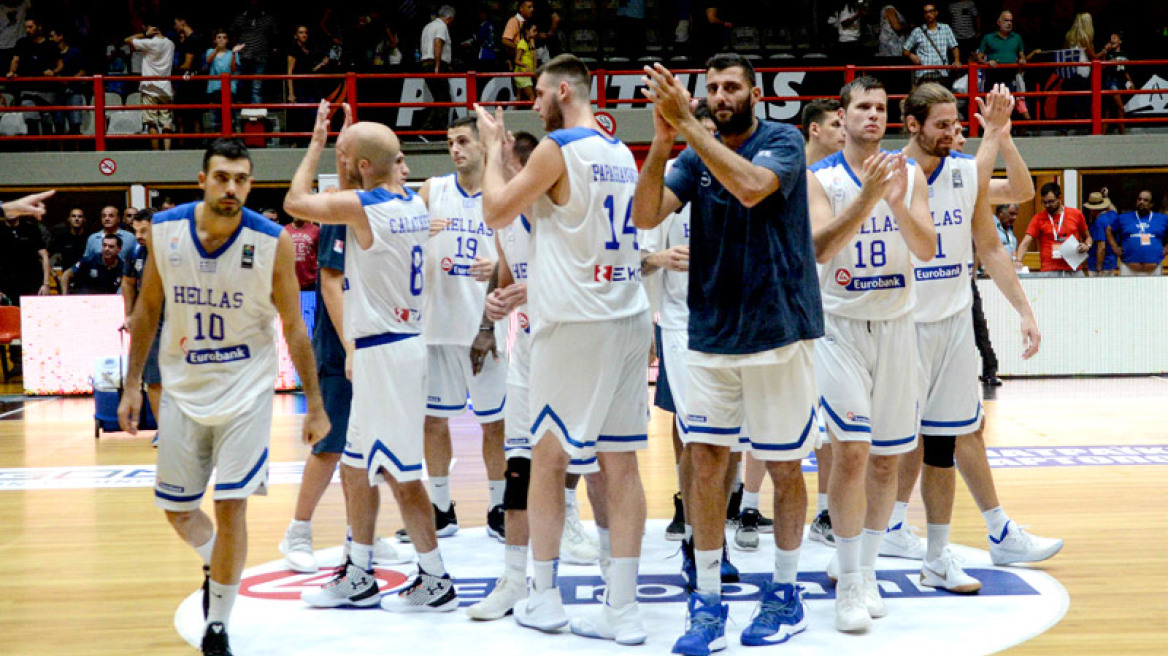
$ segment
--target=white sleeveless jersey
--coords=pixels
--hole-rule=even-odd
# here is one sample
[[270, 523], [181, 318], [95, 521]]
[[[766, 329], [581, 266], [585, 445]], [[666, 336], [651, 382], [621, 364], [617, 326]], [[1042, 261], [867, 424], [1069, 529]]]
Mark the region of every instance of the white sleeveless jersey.
[[534, 205], [529, 303], [536, 329], [548, 322], [604, 321], [637, 315], [649, 309], [648, 298], [641, 284], [640, 254], [631, 217], [631, 206], [637, 180], [636, 164], [630, 150], [621, 142], [589, 127], [558, 130], [547, 136], [560, 146], [568, 176], [570, 197], [566, 205], [555, 205], [545, 194]]
[[481, 322], [488, 283], [476, 281], [469, 270], [477, 256], [496, 261], [495, 231], [487, 227], [482, 218], [482, 193], [469, 195], [458, 185], [456, 174], [430, 179], [428, 202], [430, 219], [449, 219], [449, 226], [426, 243], [426, 290], [423, 301], [424, 333], [427, 344], [471, 346]]
[[[528, 283], [528, 271], [530, 264], [530, 239], [532, 226], [526, 216], [520, 215], [518, 219], [498, 231], [499, 242], [515, 283]], [[516, 308], [515, 315], [517, 322], [515, 337], [510, 354], [509, 380], [527, 380], [527, 367], [530, 361], [531, 330], [529, 309], [527, 303]]]
[[[688, 320], [689, 316], [688, 297], [689, 273], [663, 269], [661, 273], [662, 281], [658, 324], [662, 330], [688, 330]], [[688, 246], [690, 241], [690, 208], [688, 204], [677, 212], [668, 216], [654, 229], [646, 233], [647, 243], [653, 244], [653, 251], [667, 250], [677, 246]]]
[[274, 268], [281, 226], [252, 211], [243, 208], [239, 228], [218, 250], [208, 254], [196, 236], [195, 211], [198, 203], [190, 203], [154, 215], [152, 230], [153, 255], [160, 275], [167, 313], [161, 335], [159, 363], [165, 390], [184, 414], [203, 425], [219, 425], [254, 408], [259, 399], [272, 392], [277, 374], [276, 308], [272, 298]]
[[920, 323], [940, 321], [956, 314], [968, 311], [972, 304], [972, 292], [970, 282], [973, 255], [972, 246], [972, 223], [978, 184], [977, 169], [974, 157], [958, 153], [954, 153], [943, 159], [929, 180], [929, 204], [938, 236], [938, 248], [935, 258], [928, 262], [921, 262], [913, 258], [917, 297], [913, 312], [914, 320]]
[[357, 242], [354, 230], [346, 230], [344, 294], [344, 333], [348, 340], [391, 333], [418, 334], [422, 328], [422, 307], [424, 253], [423, 248], [429, 232], [429, 215], [425, 204], [419, 196], [406, 188], [402, 196], [382, 188], [358, 192], [373, 236], [372, 246], [363, 250]]
[[[889, 320], [898, 318], [912, 311], [914, 301], [912, 265], [909, 252], [887, 202], [882, 200], [875, 205], [870, 217], [865, 220], [851, 242], [819, 269], [824, 312], [855, 320]], [[838, 214], [860, 195], [861, 183], [846, 162], [843, 152], [839, 151], [812, 165], [810, 169], [826, 191], [834, 214]], [[917, 166], [909, 160], [907, 199], [911, 202]]]

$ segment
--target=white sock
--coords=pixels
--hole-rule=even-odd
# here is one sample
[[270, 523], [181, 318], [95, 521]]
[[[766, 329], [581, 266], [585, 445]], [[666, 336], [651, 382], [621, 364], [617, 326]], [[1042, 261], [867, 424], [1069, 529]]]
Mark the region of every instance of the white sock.
[[840, 574], [859, 573], [860, 561], [861, 536], [845, 537], [835, 534], [835, 538], [839, 560], [840, 568]]
[[513, 573], [517, 575], [522, 579], [526, 579], [528, 554], [529, 549], [527, 545], [506, 545], [505, 550], [505, 568], [508, 573]]
[[203, 560], [204, 565], [210, 565], [215, 541], [215, 534], [213, 533], [210, 539], [202, 545], [194, 548], [194, 549]]
[[444, 512], [449, 510], [451, 505], [451, 501], [449, 485], [449, 476], [441, 477], [432, 477], [430, 479], [430, 494], [432, 503], [440, 510]]
[[817, 493], [817, 515], [825, 511], [828, 511], [828, 497], [827, 493]]
[[752, 492], [744, 491], [741, 506], [741, 510], [744, 511], [748, 509], [752, 509], [759, 510], [760, 492]]
[[800, 549], [796, 548], [795, 550], [787, 551], [776, 547], [775, 552], [775, 567], [773, 575], [773, 582], [783, 584], [792, 584], [796, 582], [798, 571], [798, 565]]
[[721, 595], [721, 563], [722, 549], [708, 550], [694, 550], [697, 576], [697, 588], [699, 593]]
[[543, 561], [539, 560], [532, 560], [533, 572], [532, 582], [534, 591], [538, 592], [556, 588], [556, 577], [559, 559]]
[[891, 529], [903, 524], [906, 520], [907, 516], [908, 504], [907, 502], [896, 501], [888, 523], [888, 528]]
[[439, 577], [444, 576], [446, 572], [442, 558], [439, 549], [435, 548], [434, 550], [424, 553], [419, 552], [417, 555], [421, 569], [427, 573]]
[[365, 571], [371, 571], [373, 568], [373, 546], [354, 542], [351, 543], [349, 557], [354, 565]]
[[489, 480], [488, 484], [490, 503], [490, 508], [503, 505], [504, 500], [505, 480]]
[[237, 583], [233, 585], [221, 584], [213, 580], [209, 580], [209, 603], [206, 624], [214, 622], [222, 622], [226, 630], [229, 623], [229, 618], [239, 590], [240, 585]]
[[1010, 519], [1001, 506], [999, 506], [982, 513], [987, 526], [988, 533], [996, 539], [1000, 539], [1002, 533]]
[[300, 521], [294, 519], [290, 521], [288, 532], [293, 529], [297, 529], [311, 533], [312, 528], [312, 524], [311, 520], [307, 521]]
[[927, 545], [926, 562], [934, 561], [942, 556], [944, 548], [949, 544], [950, 524], [926, 524], [927, 534]]
[[635, 601], [636, 586], [639, 563], [639, 557], [618, 557], [611, 559], [606, 580], [608, 605], [614, 608], [620, 608]]
[[861, 534], [860, 551], [860, 567], [873, 567], [879, 552], [879, 548], [884, 536], [884, 531], [869, 529], [865, 528]]
[[599, 546], [599, 558], [602, 563], [612, 559], [611, 554], [611, 539], [610, 532], [608, 528], [597, 527], [597, 531]]
[[352, 528], [348, 524], [346, 527], [346, 538], [343, 545], [342, 554], [342, 561], [350, 557], [351, 553], [351, 547], [353, 539], [352, 536]]
[[578, 505], [577, 494], [576, 489], [572, 488], [565, 487], [564, 491], [565, 495], [565, 506], [577, 507]]

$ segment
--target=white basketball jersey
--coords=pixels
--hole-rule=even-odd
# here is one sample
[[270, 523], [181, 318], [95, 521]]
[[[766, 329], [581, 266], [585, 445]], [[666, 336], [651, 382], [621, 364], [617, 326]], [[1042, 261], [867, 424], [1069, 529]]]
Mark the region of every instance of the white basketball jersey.
[[[913, 270], [909, 252], [887, 202], [881, 199], [862, 224], [852, 241], [819, 269], [824, 312], [855, 320], [888, 320], [900, 317], [913, 310]], [[809, 167], [828, 195], [834, 214], [838, 214], [860, 195], [861, 183], [839, 151]], [[911, 202], [917, 166], [910, 161], [908, 167], [908, 187], [906, 198]]]
[[565, 205], [555, 205], [545, 194], [534, 205], [529, 303], [536, 329], [546, 322], [604, 321], [632, 316], [649, 310], [648, 299], [641, 284], [640, 254], [631, 217], [632, 202], [638, 174], [634, 157], [623, 143], [591, 128], [571, 128], [554, 132], [548, 136], [561, 147], [569, 183], [570, 197]]
[[407, 188], [402, 196], [383, 188], [376, 188], [370, 191], [357, 191], [368, 219], [373, 238], [372, 245], [363, 250], [357, 242], [354, 230], [346, 230], [344, 294], [344, 332], [347, 340], [392, 333], [419, 334], [422, 328], [422, 305], [424, 256], [423, 249], [429, 230], [429, 215], [424, 201]]
[[[688, 295], [689, 273], [663, 269], [661, 273], [662, 281], [658, 324], [662, 330], [688, 330], [689, 309], [688, 304]], [[668, 216], [655, 228], [647, 233], [648, 243], [652, 243], [654, 251], [667, 250], [677, 246], [688, 246], [690, 239], [690, 208], [688, 204], [677, 212]]]
[[[528, 283], [528, 278], [531, 225], [526, 216], [520, 215], [518, 219], [498, 231], [499, 242], [515, 283]], [[524, 304], [516, 308], [515, 315], [517, 322], [515, 338], [512, 344], [510, 355], [509, 381], [527, 381], [527, 369], [530, 359], [531, 326], [528, 305]]]
[[496, 261], [495, 232], [483, 222], [481, 192], [470, 196], [458, 185], [456, 174], [430, 179], [428, 202], [430, 218], [450, 220], [449, 226], [426, 243], [426, 290], [423, 301], [424, 333], [427, 344], [471, 346], [481, 322], [488, 283], [476, 281], [469, 271], [477, 256]]
[[196, 235], [195, 212], [198, 203], [190, 203], [154, 215], [152, 233], [153, 254], [160, 276], [167, 308], [161, 336], [159, 363], [165, 390], [185, 415], [203, 425], [218, 425], [254, 408], [259, 399], [271, 393], [277, 373], [276, 308], [272, 299], [274, 267], [281, 226], [250, 210], [244, 208], [237, 231], [213, 253], [206, 252]]
[[938, 236], [937, 254], [930, 262], [921, 262], [913, 258], [917, 298], [913, 313], [916, 323], [935, 322], [969, 310], [972, 304], [972, 293], [970, 281], [973, 255], [972, 248], [972, 219], [977, 196], [978, 179], [975, 157], [953, 152], [949, 157], [943, 158], [929, 180], [929, 204]]

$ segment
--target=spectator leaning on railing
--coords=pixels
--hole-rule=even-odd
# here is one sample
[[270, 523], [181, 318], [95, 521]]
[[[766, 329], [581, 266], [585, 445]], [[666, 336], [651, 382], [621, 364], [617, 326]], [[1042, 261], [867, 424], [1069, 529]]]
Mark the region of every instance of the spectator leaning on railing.
[[[153, 76], [167, 77], [171, 75], [173, 70], [175, 46], [173, 42], [161, 34], [157, 20], [152, 18], [143, 20], [143, 33], [136, 34], [125, 39], [126, 43], [142, 54], [142, 75], [146, 77]], [[173, 103], [174, 92], [172, 83], [168, 80], [144, 80], [139, 84], [143, 105], [164, 105]], [[168, 109], [144, 109], [141, 114], [148, 133], [170, 133], [174, 131], [174, 125], [172, 111]], [[170, 150], [170, 139], [164, 139], [160, 146], [166, 150]], [[155, 150], [159, 149], [160, 143], [156, 140], [151, 143]]]
[[[955, 68], [960, 67], [960, 54], [956, 38], [948, 25], [937, 21], [938, 13], [936, 4], [928, 3], [923, 6], [925, 25], [914, 28], [905, 43], [903, 53], [916, 66], [945, 66]], [[944, 84], [948, 77], [948, 72], [942, 68], [913, 71], [914, 85], [930, 81]]]
[[[34, 77], [51, 76], [58, 67], [60, 58], [58, 47], [46, 37], [41, 21], [29, 17], [25, 22], [26, 36], [17, 41], [14, 54], [9, 65], [8, 77]], [[25, 82], [19, 86], [19, 105], [29, 107], [51, 105], [56, 90], [42, 82]], [[45, 112], [27, 113], [25, 119], [29, 134], [52, 134], [52, 123], [49, 114]]]
[[[240, 75], [264, 75], [267, 69], [267, 62], [273, 43], [278, 37], [278, 25], [275, 18], [264, 10], [260, 0], [249, 0], [249, 6], [232, 21], [230, 32], [237, 42], [245, 44], [246, 48], [242, 51], [239, 71]], [[243, 99], [247, 102], [257, 104], [263, 102], [263, 80], [252, 80], [249, 86], [250, 94], [245, 92]]]
[[[174, 19], [174, 25], [177, 41], [176, 45], [177, 51], [176, 65], [173, 72], [186, 78], [198, 74], [205, 69], [204, 54], [207, 46], [204, 42], [204, 36], [195, 32], [184, 14], [180, 13]], [[186, 80], [175, 83], [175, 104], [201, 104], [204, 99], [203, 86], [198, 82]], [[175, 122], [179, 132], [201, 132], [202, 111], [197, 109], [174, 110]]]

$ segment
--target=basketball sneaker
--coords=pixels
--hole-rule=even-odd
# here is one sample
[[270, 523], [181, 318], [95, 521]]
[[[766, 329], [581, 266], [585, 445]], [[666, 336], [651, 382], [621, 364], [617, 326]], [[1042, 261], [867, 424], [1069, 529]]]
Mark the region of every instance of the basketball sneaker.
[[808, 537], [812, 540], [833, 548], [835, 543], [830, 516], [828, 511], [824, 510], [817, 515], [810, 527]]
[[918, 535], [915, 528], [909, 526], [903, 521], [887, 529], [880, 545], [878, 553], [882, 556], [922, 560], [926, 553], [925, 541]]
[[487, 535], [495, 539], [501, 543], [505, 543], [505, 511], [503, 506], [500, 504], [491, 508], [487, 515]]
[[759, 547], [759, 514], [758, 510], [750, 508], [743, 511], [740, 516], [738, 526], [735, 531], [734, 539], [734, 543], [737, 549], [750, 552], [757, 551]]
[[[437, 506], [432, 504], [435, 517], [435, 526], [437, 537], [441, 538], [455, 535], [459, 529], [458, 521], [455, 512], [455, 505], [452, 501], [450, 508], [446, 511], [439, 510]], [[397, 530], [395, 536], [401, 542], [410, 544], [411, 540], [405, 528]]]
[[685, 519], [684, 508], [680, 493], [680, 491], [673, 496], [674, 512], [673, 518], [666, 528], [665, 535], [666, 540], [671, 541], [679, 541], [684, 538], [685, 530]]
[[687, 619], [685, 632], [675, 643], [672, 649], [672, 653], [688, 656], [708, 656], [712, 653], [726, 649], [725, 626], [728, 615], [728, 605], [722, 603], [719, 595], [692, 592], [687, 603]]
[[560, 590], [556, 587], [540, 591], [530, 590], [526, 599], [518, 601], [514, 607], [514, 615], [519, 625], [547, 632], [554, 632], [568, 625], [570, 621], [563, 607]]
[[506, 571], [496, 582], [490, 594], [480, 602], [467, 608], [467, 614], [471, 619], [480, 620], [495, 620], [512, 613], [515, 605], [527, 597], [528, 593], [526, 580], [509, 576]]
[[990, 543], [990, 553], [993, 564], [999, 566], [1027, 562], [1039, 562], [1050, 558], [1059, 553], [1063, 546], [1063, 540], [1055, 538], [1042, 538], [1030, 534], [1011, 519], [1004, 528], [1001, 534], [996, 537], [992, 535], [987, 536]]
[[803, 587], [793, 584], [781, 584], [767, 581], [764, 586], [757, 614], [741, 636], [741, 644], [748, 646], [759, 646], [782, 643], [806, 629], [807, 623], [802, 595]]
[[412, 562], [413, 558], [411, 555], [404, 555], [400, 554], [387, 538], [382, 537], [375, 539], [373, 547], [373, 558], [375, 564], [388, 565], [397, 565]]
[[956, 557], [947, 546], [938, 559], [931, 561], [923, 561], [920, 576], [921, 584], [929, 587], [940, 588], [959, 594], [970, 594], [977, 593], [983, 585], [977, 579], [966, 574], [960, 566]]
[[575, 505], [565, 506], [565, 513], [561, 544], [560, 559], [563, 564], [588, 565], [596, 563], [599, 559], [600, 553], [598, 539], [585, 529], [580, 520], [578, 509]]
[[303, 592], [301, 596], [302, 601], [310, 606], [320, 608], [333, 608], [346, 606], [357, 607], [370, 607], [377, 606], [379, 602], [380, 590], [372, 572], [366, 571], [353, 564], [351, 560], [346, 559], [345, 563], [337, 568], [333, 579], [317, 590]]
[[286, 530], [285, 536], [278, 546], [279, 551], [284, 555], [284, 560], [289, 569], [301, 573], [316, 573], [318, 569], [312, 544], [312, 532], [310, 524], [292, 523]]
[[607, 595], [602, 607], [590, 615], [570, 620], [570, 630], [575, 634], [585, 637], [612, 640], [621, 645], [640, 645], [648, 638], [640, 616], [638, 604], [634, 601], [616, 609], [608, 604]]
[[836, 587], [835, 612], [835, 625], [837, 630], [846, 632], [865, 631], [871, 627], [872, 620], [865, 602], [864, 584], [861, 573], [856, 572], [841, 576]]
[[380, 607], [384, 610], [397, 613], [445, 612], [456, 610], [459, 603], [451, 577], [447, 574], [439, 577], [420, 570], [413, 582], [395, 594], [389, 594], [380, 599]]
[[[682, 562], [682, 573], [686, 588], [690, 593], [697, 590], [697, 581], [696, 564], [692, 540], [683, 540], [681, 544]], [[720, 577], [722, 583], [737, 583], [740, 579], [740, 572], [729, 560], [725, 541], [723, 544]]]
[[871, 619], [876, 619], [881, 618], [887, 615], [887, 606], [882, 596], [878, 581], [877, 581], [874, 567], [869, 567], [861, 566], [860, 571], [863, 588], [863, 599]]
[[212, 622], [206, 627], [201, 644], [201, 649], [204, 656], [232, 656], [225, 627], [222, 622]]
[[722, 583], [736, 583], [740, 581], [740, 573], [737, 567], [731, 563], [728, 557], [728, 553], [726, 541], [724, 539], [723, 543], [720, 576]]

